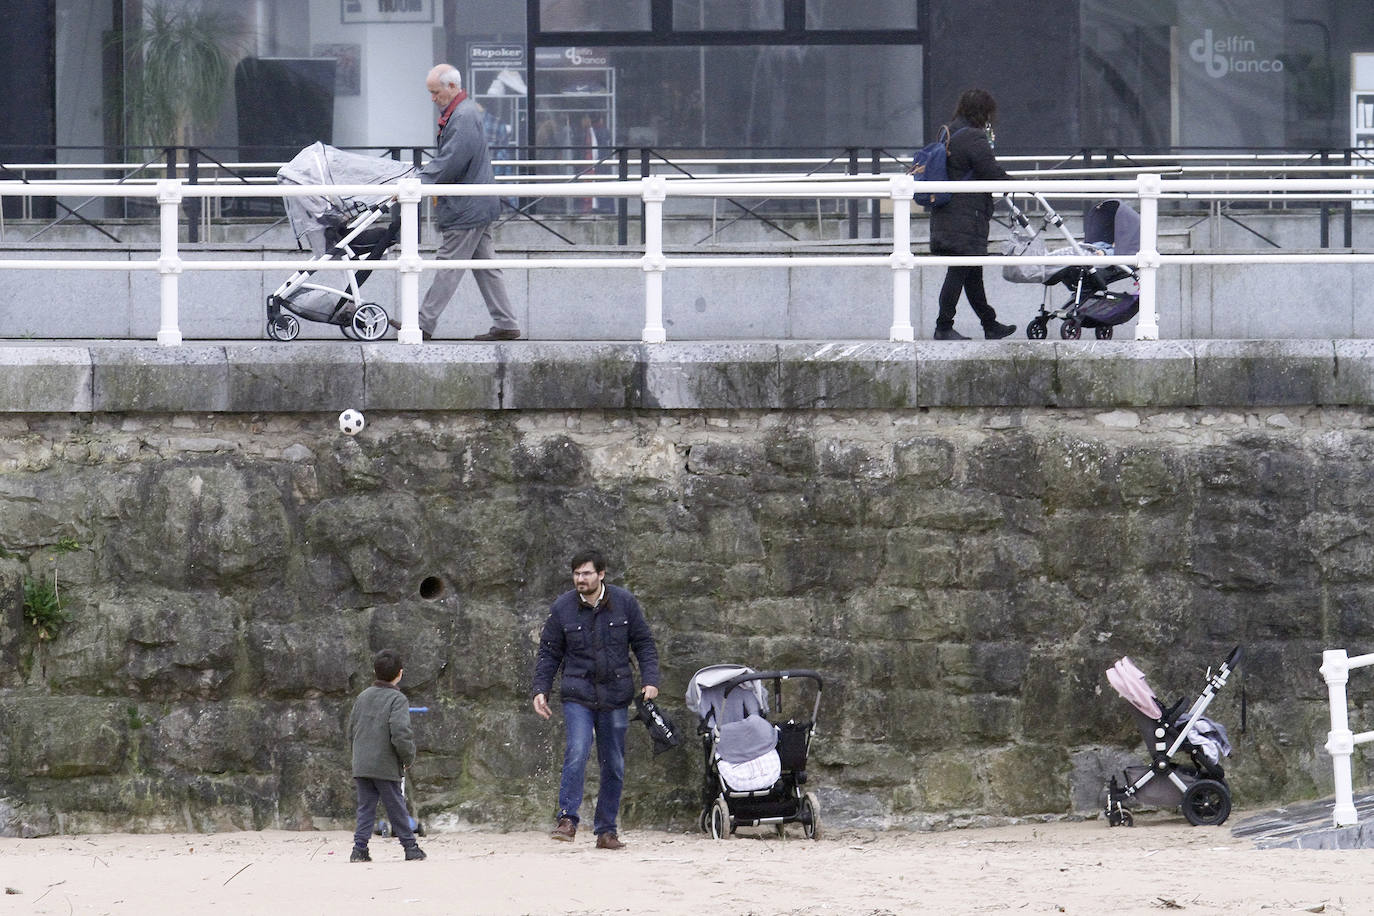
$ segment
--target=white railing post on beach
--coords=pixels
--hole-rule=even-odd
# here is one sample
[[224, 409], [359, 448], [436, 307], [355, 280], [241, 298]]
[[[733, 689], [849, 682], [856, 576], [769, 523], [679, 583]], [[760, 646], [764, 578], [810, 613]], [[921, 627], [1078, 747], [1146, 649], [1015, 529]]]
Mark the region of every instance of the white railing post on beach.
[[1139, 309], [1136, 332], [1136, 340], [1159, 340], [1159, 331], [1157, 317], [1157, 275], [1160, 264], [1158, 246], [1158, 202], [1162, 189], [1162, 179], [1157, 173], [1144, 173], [1137, 176], [1140, 209], [1139, 284]]
[[163, 346], [179, 346], [182, 342], [182, 335], [179, 329], [178, 302], [178, 277], [182, 270], [182, 266], [178, 251], [179, 212], [182, 199], [181, 181], [176, 179], [164, 179], [157, 182], [157, 196], [160, 220], [158, 269], [160, 276], [160, 320], [157, 342]]
[[419, 209], [421, 182], [415, 178], [404, 178], [397, 183], [398, 188], [397, 199], [401, 208], [400, 249], [397, 269], [400, 275], [400, 328], [397, 339], [400, 344], [420, 344], [424, 340], [418, 321], [419, 297], [419, 281], [423, 266], [419, 251]]
[[914, 341], [914, 331], [911, 318], [911, 277], [915, 262], [910, 245], [911, 232], [910, 219], [915, 181], [909, 174], [901, 174], [890, 179], [891, 184], [893, 239], [893, 251], [891, 259], [893, 290], [893, 305], [892, 322], [889, 335], [891, 341]]
[[1328, 685], [1331, 728], [1325, 748], [1333, 759], [1335, 799], [1333, 818], [1336, 827], [1358, 824], [1358, 814], [1353, 801], [1351, 758], [1355, 745], [1374, 741], [1374, 730], [1353, 734], [1349, 727], [1346, 686], [1349, 670], [1374, 665], [1374, 654], [1367, 654], [1350, 658], [1344, 649], [1323, 651], [1323, 661], [1320, 671]]
[[666, 180], [658, 175], [644, 179], [642, 183], [642, 198], [644, 206], [645, 249], [641, 264], [645, 275], [645, 322], [641, 340], [645, 343], [666, 343], [666, 331], [663, 324], [663, 283], [667, 265], [663, 252], [663, 208], [667, 195]]

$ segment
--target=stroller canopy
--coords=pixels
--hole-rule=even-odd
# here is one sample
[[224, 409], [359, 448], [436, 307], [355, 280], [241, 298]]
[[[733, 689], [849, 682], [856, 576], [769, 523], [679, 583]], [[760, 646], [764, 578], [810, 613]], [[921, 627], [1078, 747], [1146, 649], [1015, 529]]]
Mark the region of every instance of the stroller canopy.
[[[414, 172], [413, 166], [391, 159], [344, 151], [317, 141], [304, 149], [277, 172], [278, 184], [311, 185], [352, 184], [390, 184]], [[391, 192], [381, 192], [375, 195], [348, 195], [290, 196], [284, 198], [286, 209], [298, 239], [313, 230], [320, 230], [348, 219], [368, 207], [384, 202], [391, 196]]]
[[1103, 243], [1111, 246], [1115, 255], [1133, 255], [1139, 252], [1140, 226], [1140, 217], [1132, 208], [1118, 198], [1099, 202], [1084, 217], [1084, 239], [1087, 244]]
[[764, 683], [758, 680], [745, 682], [731, 691], [728, 700], [725, 695], [725, 683], [735, 676], [756, 673], [750, 667], [723, 664], [701, 668], [690, 680], [686, 695], [686, 705], [705, 725], [716, 725], [739, 720], [751, 715], [766, 714], [768, 710], [768, 694]]
[[1123, 657], [1105, 672], [1109, 682], [1117, 692], [1143, 714], [1156, 720], [1162, 712], [1154, 693], [1146, 681], [1144, 673], [1127, 657]]

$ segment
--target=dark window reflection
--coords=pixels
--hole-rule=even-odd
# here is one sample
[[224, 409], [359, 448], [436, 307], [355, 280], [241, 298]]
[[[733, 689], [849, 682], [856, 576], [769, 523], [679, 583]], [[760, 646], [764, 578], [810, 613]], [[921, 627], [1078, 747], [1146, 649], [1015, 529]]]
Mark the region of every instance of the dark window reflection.
[[647, 30], [650, 26], [650, 0], [540, 0], [540, 24], [542, 29], [549, 31]]
[[852, 0], [806, 0], [806, 15], [805, 24], [808, 29], [914, 29], [918, 27], [917, 15], [919, 6], [917, 0], [865, 0], [859, 3]]
[[782, 0], [673, 0], [673, 29], [680, 31], [703, 30], [747, 30], [780, 29], [784, 24]]

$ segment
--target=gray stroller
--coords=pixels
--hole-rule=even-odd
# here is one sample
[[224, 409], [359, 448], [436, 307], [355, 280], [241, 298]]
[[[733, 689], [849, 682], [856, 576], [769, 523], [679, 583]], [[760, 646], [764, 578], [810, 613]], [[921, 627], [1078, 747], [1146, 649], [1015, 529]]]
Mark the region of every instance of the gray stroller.
[[[1111, 288], [1117, 281], [1138, 280], [1137, 272], [1126, 265], [1083, 263], [1060, 267], [1052, 264], [1005, 265], [1003, 278], [1011, 282], [1042, 284], [1045, 289], [1038, 315], [1027, 324], [1026, 333], [1029, 339], [1046, 339], [1050, 319], [1061, 319], [1060, 336], [1065, 339], [1080, 339], [1083, 329], [1092, 329], [1098, 339], [1112, 339], [1114, 327], [1132, 319], [1139, 311], [1139, 290], [1135, 282], [1129, 290]], [[1100, 201], [1084, 216], [1083, 242], [1077, 241], [1064, 225], [1063, 220], [1041, 195], [1033, 195], [1045, 211], [1039, 228], [1031, 229], [1029, 220], [1008, 194], [1004, 198], [1015, 222], [1012, 236], [1003, 249], [1005, 255], [1133, 255], [1139, 252], [1140, 220], [1138, 214], [1120, 199]], [[1054, 225], [1067, 239], [1067, 246], [1047, 252], [1040, 233]], [[1050, 308], [1054, 287], [1062, 286], [1070, 290], [1070, 298], [1061, 306]]]
[[[1178, 807], [1191, 825], [1221, 825], [1230, 815], [1233, 799], [1220, 761], [1232, 750], [1224, 727], [1203, 715], [1217, 692], [1223, 687], [1239, 663], [1242, 649], [1235, 647], [1215, 671], [1208, 669], [1205, 688], [1185, 712], [1180, 712], [1185, 700], [1181, 698], [1166, 710], [1158, 700], [1139, 669], [1125, 656], [1105, 672], [1111, 686], [1131, 704], [1134, 718], [1151, 756], [1149, 764], [1125, 767], [1123, 785], [1113, 775], [1105, 790], [1105, 816], [1109, 826], [1133, 826], [1132, 806], [1139, 803], [1162, 807]], [[1174, 760], [1176, 755], [1186, 758], [1186, 764]]]
[[[704, 754], [701, 829], [717, 839], [729, 838], [739, 826], [773, 825], [781, 838], [788, 823], [801, 823], [806, 838], [821, 839], [819, 803], [814, 792], [807, 790], [807, 759], [819, 709], [823, 678], [813, 670], [758, 671], [739, 665], [715, 665], [698, 670], [689, 683], [685, 704], [698, 716]], [[782, 720], [783, 683], [793, 680], [812, 685], [815, 695], [809, 719], [788, 719], [777, 726], [771, 720], [767, 682], [773, 683], [773, 718]]]
[[[380, 339], [389, 329], [389, 317], [381, 304], [364, 302], [360, 288], [372, 272], [348, 268], [334, 285], [326, 282], [319, 275], [340, 259], [379, 260], [398, 241], [400, 209], [392, 203], [393, 190], [379, 187], [376, 194], [285, 196], [285, 206], [298, 242], [306, 240], [315, 258], [310, 267], [298, 270], [266, 299], [267, 336], [277, 341], [293, 341], [301, 331], [297, 317], [338, 326], [346, 338], [367, 341]], [[412, 167], [391, 159], [348, 152], [318, 142], [306, 148], [278, 171], [279, 185], [389, 184], [414, 172]]]

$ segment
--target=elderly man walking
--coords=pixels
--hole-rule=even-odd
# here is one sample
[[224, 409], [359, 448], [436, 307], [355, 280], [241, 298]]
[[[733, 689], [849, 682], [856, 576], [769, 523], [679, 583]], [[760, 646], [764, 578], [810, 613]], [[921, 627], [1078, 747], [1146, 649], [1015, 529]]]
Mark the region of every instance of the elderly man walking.
[[[463, 91], [460, 72], [450, 64], [440, 64], [429, 71], [425, 86], [439, 110], [437, 153], [418, 173], [422, 184], [494, 184], [494, 178], [480, 107]], [[495, 255], [490, 227], [501, 209], [496, 196], [446, 196], [437, 198], [435, 213], [442, 240], [436, 256], [441, 260], [493, 259]], [[489, 341], [518, 339], [522, 333], [511, 309], [500, 269], [484, 269], [472, 271], [493, 323], [489, 331], [473, 339]], [[455, 293], [464, 273], [460, 270], [437, 270], [419, 310], [419, 323], [424, 339], [431, 339], [440, 316]], [[399, 322], [392, 318], [391, 325], [399, 330]]]

